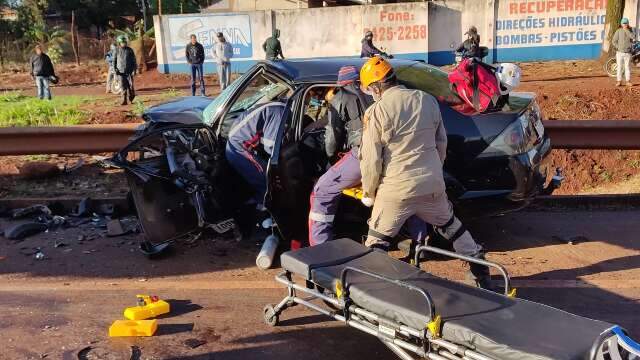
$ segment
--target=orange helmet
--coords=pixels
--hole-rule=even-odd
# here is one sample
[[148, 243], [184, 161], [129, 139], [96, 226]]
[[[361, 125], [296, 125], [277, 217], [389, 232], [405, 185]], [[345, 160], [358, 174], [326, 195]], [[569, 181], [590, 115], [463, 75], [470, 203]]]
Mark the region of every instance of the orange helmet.
[[363, 88], [367, 88], [370, 84], [386, 79], [389, 75], [393, 73], [393, 69], [389, 62], [382, 58], [378, 56], [374, 56], [367, 61], [362, 67], [360, 71], [360, 80]]

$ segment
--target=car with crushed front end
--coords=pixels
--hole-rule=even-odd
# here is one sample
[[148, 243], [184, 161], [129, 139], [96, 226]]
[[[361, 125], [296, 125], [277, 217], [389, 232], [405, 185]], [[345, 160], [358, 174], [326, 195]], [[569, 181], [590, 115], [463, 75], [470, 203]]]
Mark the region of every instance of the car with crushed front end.
[[[314, 183], [330, 165], [323, 147], [323, 114], [328, 106], [321, 96], [335, 86], [339, 68], [346, 65], [362, 66], [364, 59], [339, 59], [259, 62], [239, 77], [215, 99], [203, 97], [183, 97], [148, 109], [143, 116], [145, 121], [129, 144], [113, 156], [112, 164], [125, 169], [131, 190], [131, 194], [146, 240], [144, 248], [150, 253], [158, 251], [176, 238], [208, 226], [222, 233], [236, 226], [245, 227], [251, 217], [244, 216], [251, 190], [226, 161], [224, 148], [229, 131], [237, 118], [255, 106], [272, 101], [286, 102], [286, 108], [266, 174], [268, 189], [264, 204], [275, 222], [278, 235], [286, 241], [307, 242], [309, 198]], [[398, 79], [405, 86], [425, 91], [438, 99], [448, 137], [447, 158], [444, 167], [448, 194], [458, 212], [464, 216], [490, 215], [519, 209], [530, 203], [538, 194], [551, 192], [557, 183], [545, 187], [551, 142], [544, 129], [540, 109], [533, 94], [512, 92], [503, 107], [483, 113], [463, 113], [462, 100], [451, 90], [446, 72], [419, 61], [391, 60]], [[336, 218], [337, 235], [357, 238], [366, 232], [366, 221], [371, 211], [346, 195]]]

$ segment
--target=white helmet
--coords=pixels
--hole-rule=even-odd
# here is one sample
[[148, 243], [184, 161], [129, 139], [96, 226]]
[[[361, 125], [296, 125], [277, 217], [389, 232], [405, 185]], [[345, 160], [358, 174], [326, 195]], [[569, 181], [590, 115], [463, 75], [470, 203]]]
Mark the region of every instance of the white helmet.
[[501, 92], [503, 96], [508, 93], [519, 85], [522, 71], [521, 71], [520, 67], [515, 64], [511, 63], [503, 63], [499, 64], [496, 70], [496, 76], [501, 85]]

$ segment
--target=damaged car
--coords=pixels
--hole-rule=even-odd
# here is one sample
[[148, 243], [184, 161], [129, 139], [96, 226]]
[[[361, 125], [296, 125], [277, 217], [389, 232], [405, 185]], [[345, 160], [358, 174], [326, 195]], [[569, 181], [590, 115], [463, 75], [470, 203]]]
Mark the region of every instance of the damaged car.
[[[153, 251], [176, 238], [205, 227], [224, 233], [235, 226], [254, 226], [245, 213], [252, 191], [239, 174], [234, 171], [225, 158], [225, 144], [230, 128], [241, 115], [255, 106], [273, 101], [286, 102], [286, 108], [266, 174], [268, 189], [264, 204], [271, 216], [280, 239], [307, 244], [309, 197], [315, 182], [331, 164], [325, 155], [322, 119], [327, 106], [321, 95], [336, 86], [338, 70], [345, 65], [362, 66], [363, 59], [333, 59], [325, 60], [259, 62], [236, 80], [216, 98], [186, 97], [150, 108], [144, 113], [145, 124], [140, 127], [132, 141], [112, 158], [112, 163], [125, 170], [131, 190], [131, 194], [149, 249]], [[489, 215], [519, 209], [530, 203], [538, 194], [549, 193], [558, 185], [557, 181], [545, 187], [548, 166], [545, 160], [551, 149], [550, 139], [544, 131], [540, 109], [533, 94], [513, 92], [502, 108], [487, 113], [465, 114], [458, 110], [462, 102], [451, 89], [445, 71], [421, 62], [406, 60], [392, 60], [399, 81], [405, 86], [425, 91], [438, 99], [448, 136], [447, 160], [444, 166], [448, 196], [462, 215]], [[366, 232], [366, 223], [371, 211], [346, 194], [336, 220], [336, 235], [358, 238]]]

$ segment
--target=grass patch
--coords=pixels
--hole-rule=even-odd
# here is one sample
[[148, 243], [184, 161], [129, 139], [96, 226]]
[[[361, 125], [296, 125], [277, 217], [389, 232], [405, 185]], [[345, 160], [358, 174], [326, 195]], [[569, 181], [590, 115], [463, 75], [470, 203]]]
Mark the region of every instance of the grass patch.
[[38, 99], [34, 97], [26, 96], [20, 92], [5, 92], [0, 95], [0, 127], [48, 126], [55, 126], [74, 125], [79, 123], [87, 116], [86, 112], [79, 109], [85, 104], [89, 102], [95, 101], [95, 98], [84, 96], [65, 96], [53, 97], [52, 101]]

